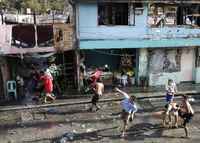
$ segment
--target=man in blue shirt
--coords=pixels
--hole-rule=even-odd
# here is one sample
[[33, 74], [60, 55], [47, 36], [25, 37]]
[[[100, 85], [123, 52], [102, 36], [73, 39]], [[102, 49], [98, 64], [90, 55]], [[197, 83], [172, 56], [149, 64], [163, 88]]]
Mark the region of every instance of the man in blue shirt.
[[124, 98], [121, 102], [122, 110], [121, 117], [123, 121], [123, 126], [122, 137], [126, 136], [125, 135], [125, 132], [129, 121], [132, 121], [134, 116], [135, 112], [137, 112], [137, 105], [136, 107], [135, 101], [136, 97], [134, 96], [129, 96], [128, 94], [121, 90], [117, 88], [114, 89], [125, 97]]

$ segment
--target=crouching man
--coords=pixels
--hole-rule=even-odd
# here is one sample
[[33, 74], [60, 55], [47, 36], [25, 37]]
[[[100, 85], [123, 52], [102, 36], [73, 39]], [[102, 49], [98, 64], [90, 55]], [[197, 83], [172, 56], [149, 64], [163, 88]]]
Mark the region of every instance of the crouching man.
[[123, 121], [123, 124], [122, 135], [120, 136], [124, 137], [125, 135], [126, 130], [127, 128], [128, 122], [133, 120], [135, 113], [136, 111], [137, 113], [137, 107], [135, 103], [135, 101], [136, 97], [134, 96], [129, 96], [128, 94], [121, 90], [117, 88], [114, 89], [125, 97], [124, 98], [121, 102], [122, 110], [121, 117]]

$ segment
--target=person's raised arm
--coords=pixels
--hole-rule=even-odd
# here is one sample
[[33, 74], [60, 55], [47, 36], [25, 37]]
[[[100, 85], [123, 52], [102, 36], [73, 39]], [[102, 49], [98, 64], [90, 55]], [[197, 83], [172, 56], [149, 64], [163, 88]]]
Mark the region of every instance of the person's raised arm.
[[126, 98], [130, 98], [130, 97], [127, 93], [123, 91], [118, 88], [115, 88], [115, 90], [121, 94]]

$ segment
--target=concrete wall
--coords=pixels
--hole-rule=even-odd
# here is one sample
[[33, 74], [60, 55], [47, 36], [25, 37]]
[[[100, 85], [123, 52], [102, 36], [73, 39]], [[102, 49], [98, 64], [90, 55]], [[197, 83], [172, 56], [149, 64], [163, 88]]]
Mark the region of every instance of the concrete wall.
[[181, 76], [180, 72], [176, 72], [172, 73], [154, 73], [156, 74], [150, 73], [149, 76], [149, 84], [150, 86], [165, 85], [167, 83], [168, 79], [173, 79], [176, 83], [180, 83], [181, 80]]
[[77, 27], [79, 29], [80, 39], [133, 39], [139, 39], [148, 38], [152, 39], [171, 38], [179, 38], [198, 37], [200, 32], [200, 29], [196, 29], [187, 27], [186, 26], [178, 27], [170, 27], [154, 28], [150, 28], [147, 23], [147, 18], [148, 12], [147, 5], [146, 5], [142, 15], [136, 15], [135, 20], [135, 26], [108, 26], [98, 25], [98, 23], [97, 18], [98, 20], [97, 4], [95, 3], [78, 3], [77, 6], [77, 13], [78, 11], [77, 18], [78, 22]]
[[182, 50], [181, 61], [181, 81], [193, 81], [196, 79], [194, 79], [195, 63], [195, 58], [194, 49], [192, 48], [185, 48]]
[[146, 77], [148, 74], [147, 75], [148, 71], [148, 50], [146, 49], [141, 49], [137, 50], [139, 51], [139, 61], [138, 68], [139, 66], [138, 73], [138, 80], [139, 78], [139, 77], [144, 76]]
[[[197, 68], [196, 71], [196, 80], [194, 75], [195, 71], [194, 62], [195, 57], [194, 50], [193, 48], [183, 48], [185, 49], [180, 49], [182, 50], [181, 53], [180, 66], [181, 66], [179, 71], [166, 72], [157, 70], [152, 72], [150, 69], [149, 74], [149, 85], [154, 86], [158, 85], [162, 85], [166, 84], [166, 83], [168, 79], [172, 79], [177, 83], [188, 81], [192, 81], [199, 80], [200, 82], [200, 76], [198, 76], [198, 71], [200, 74], [200, 69]], [[158, 65], [164, 63], [162, 62], [160, 63], [152, 63], [159, 67], [160, 66], [162, 70], [162, 65]], [[155, 61], [160, 61], [162, 60], [157, 57], [157, 60]], [[174, 52], [171, 52], [170, 55], [171, 57], [175, 55], [171, 54]]]
[[200, 83], [200, 67], [197, 67], [195, 70], [195, 83]]

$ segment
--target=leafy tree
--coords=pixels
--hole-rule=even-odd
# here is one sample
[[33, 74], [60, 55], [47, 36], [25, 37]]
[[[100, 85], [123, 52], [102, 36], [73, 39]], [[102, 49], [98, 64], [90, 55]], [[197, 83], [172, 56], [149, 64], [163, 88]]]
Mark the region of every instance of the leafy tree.
[[23, 0], [16, 0], [14, 4], [15, 9], [19, 12], [17, 13], [21, 13], [21, 11], [23, 7]]
[[65, 0], [49, 0], [49, 6], [51, 10], [59, 11], [63, 11], [65, 7]]
[[0, 0], [0, 9], [5, 8], [9, 10], [15, 10], [19, 12], [17, 13], [21, 13], [24, 9], [25, 12], [25, 9], [30, 8], [33, 13], [45, 13], [49, 10], [58, 11], [63, 11], [65, 8], [65, 4], [66, 4], [65, 0]]
[[0, 3], [0, 10], [5, 9], [7, 4], [7, 1], [5, 0], [1, 0]]
[[42, 9], [41, 5], [38, 0], [23, 0], [23, 3], [22, 4], [24, 8], [30, 8], [31, 10], [32, 11], [34, 12], [32, 13], [40, 13], [41, 11], [41, 7]]

